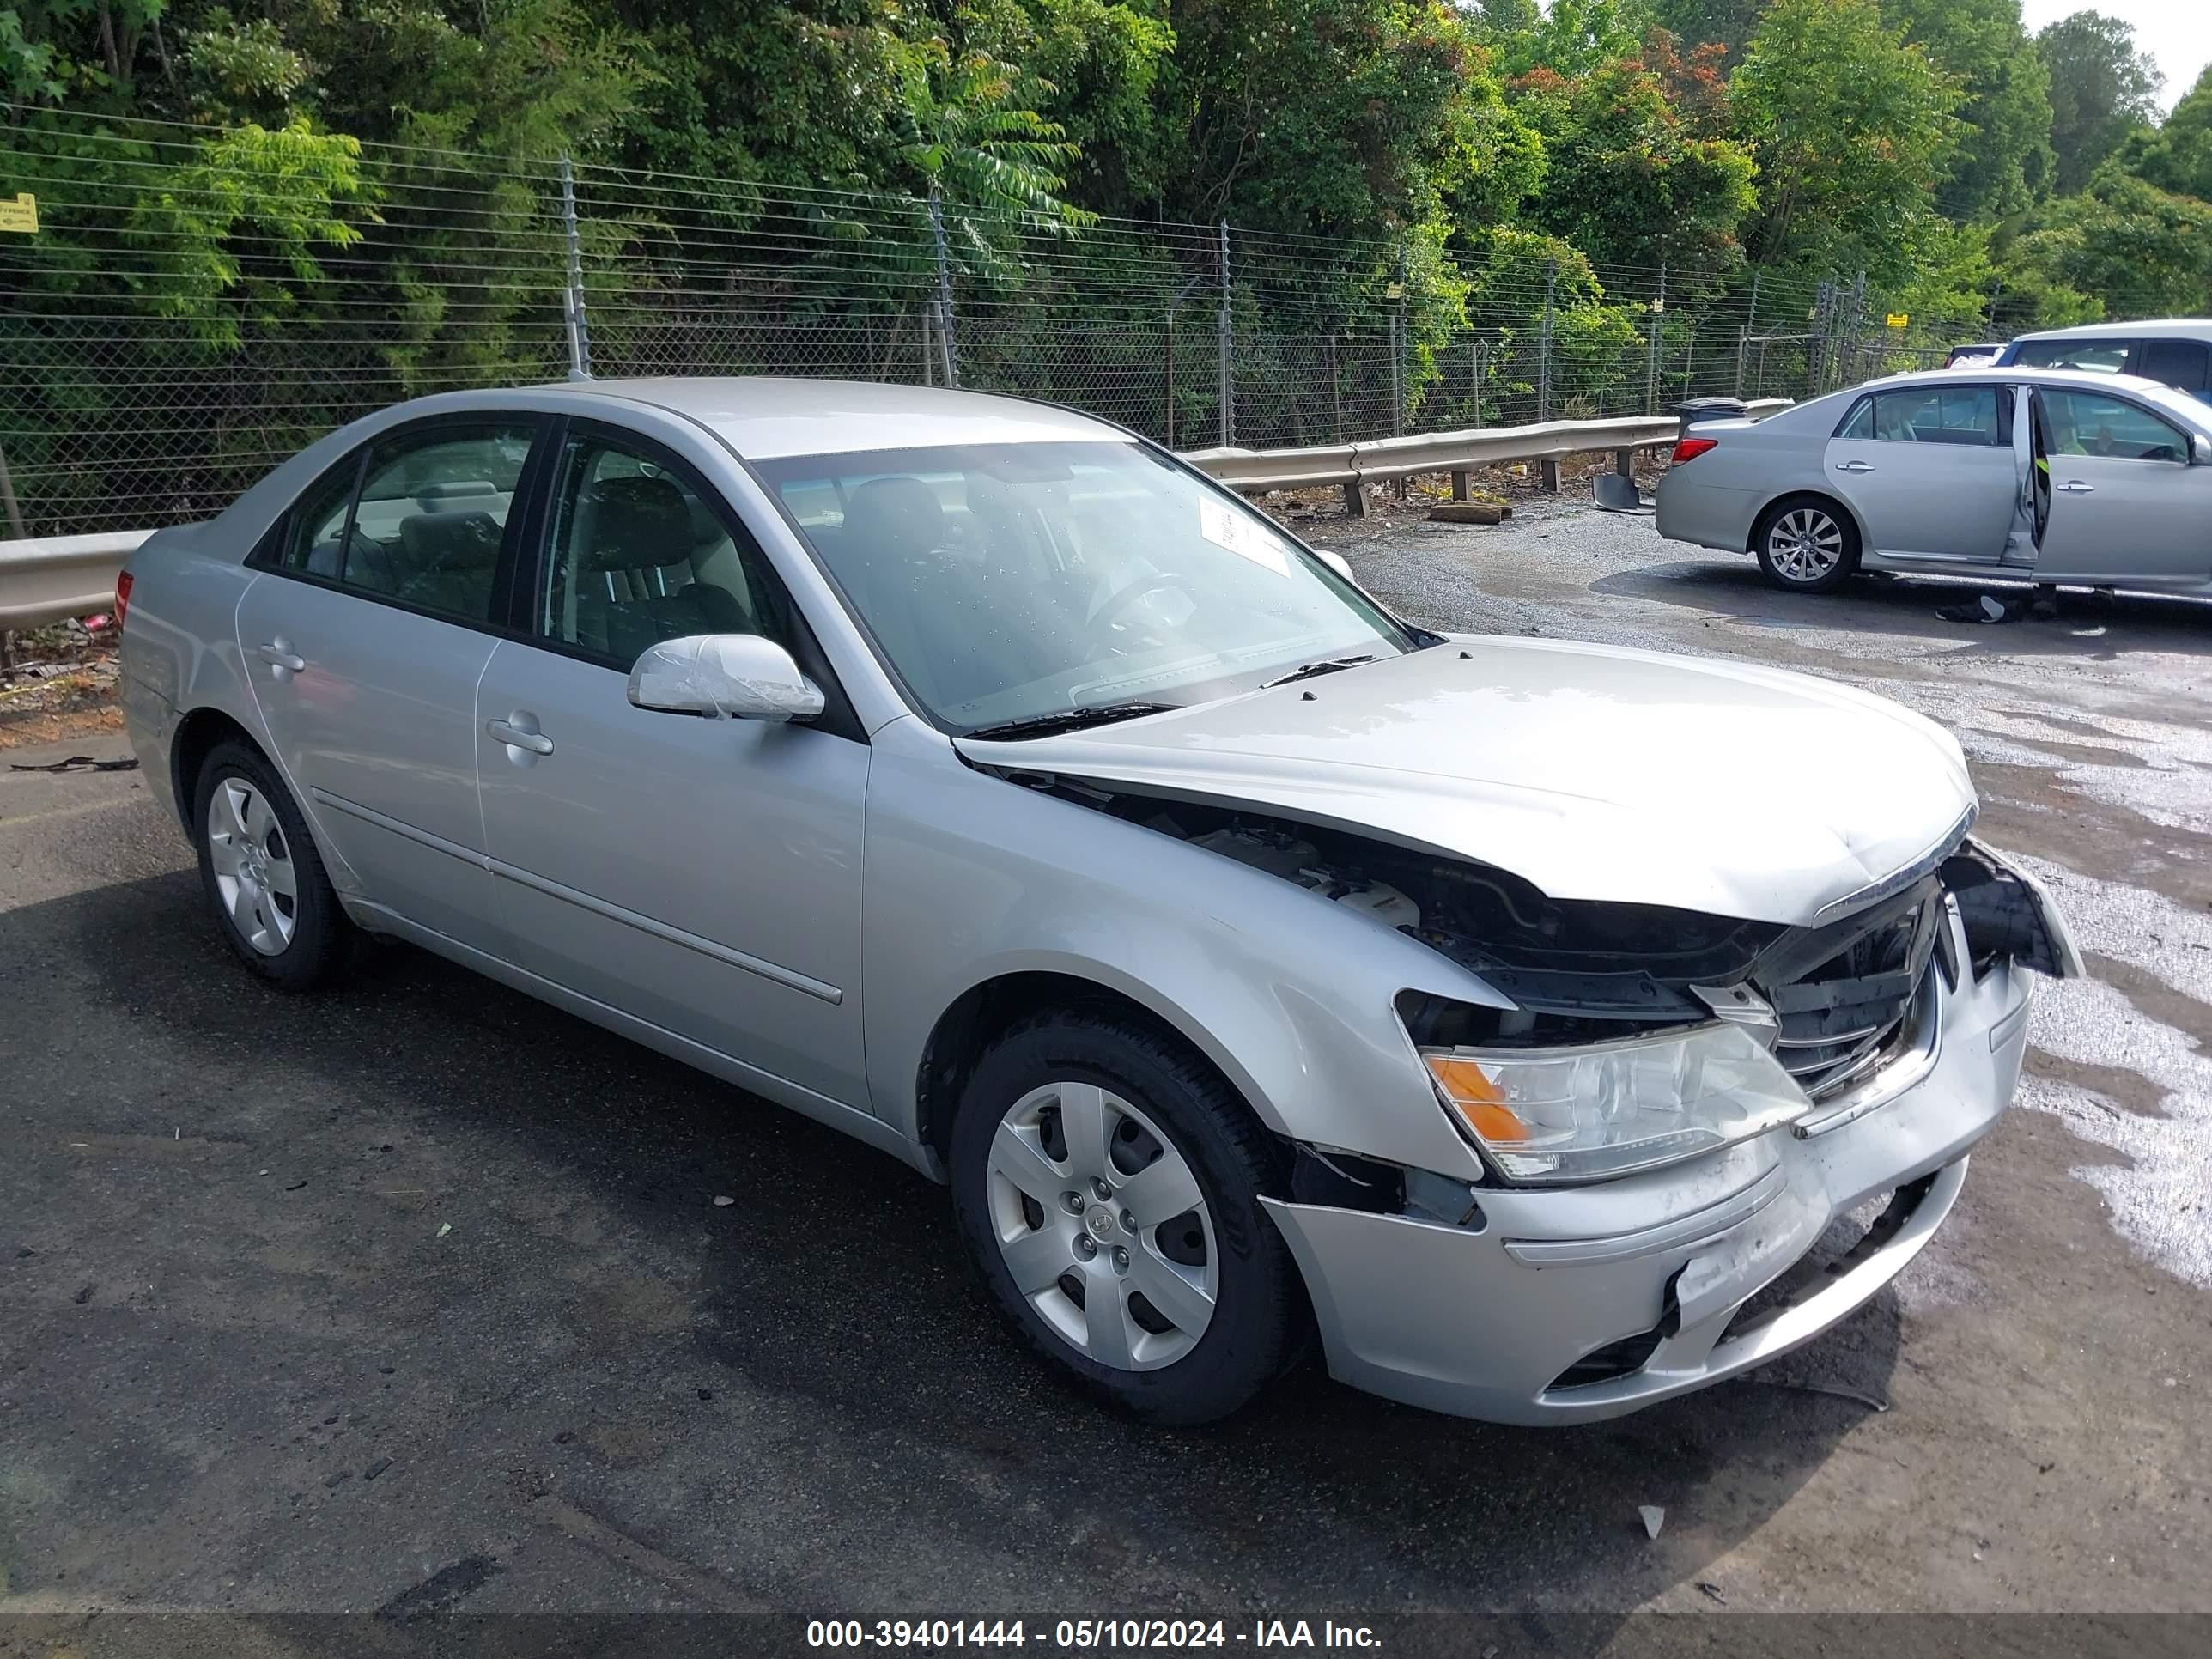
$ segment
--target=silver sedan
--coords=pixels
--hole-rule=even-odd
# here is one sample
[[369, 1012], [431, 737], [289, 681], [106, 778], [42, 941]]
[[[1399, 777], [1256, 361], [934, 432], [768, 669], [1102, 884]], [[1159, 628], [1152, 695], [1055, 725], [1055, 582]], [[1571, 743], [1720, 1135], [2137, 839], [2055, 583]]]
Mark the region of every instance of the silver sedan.
[[1703, 422], [1685, 434], [1658, 489], [1656, 526], [1662, 537], [1754, 556], [1771, 582], [1796, 592], [1828, 592], [1863, 569], [2212, 593], [2212, 408], [2150, 380], [2084, 371], [1979, 368], [1899, 376], [1807, 402], [1764, 421]]
[[[247, 969], [288, 992], [331, 981], [363, 935], [404, 939], [737, 1084], [733, 1113], [778, 1102], [944, 1180], [981, 1279], [1027, 1342], [1103, 1398], [1164, 1424], [1230, 1412], [1317, 1338], [1336, 1376], [1383, 1395], [1471, 1416], [1560, 1423], [1613, 1415], [1743, 1370], [1814, 1336], [1887, 1284], [1945, 1217], [2020, 1068], [2033, 974], [2079, 971], [2062, 924], [2036, 884], [1968, 837], [1975, 803], [1958, 746], [1935, 726], [1873, 696], [1779, 672], [1550, 641], [1443, 637], [1390, 615], [1344, 572], [1168, 454], [1096, 419], [1020, 401], [876, 386], [700, 379], [450, 394], [391, 410], [317, 442], [210, 522], [161, 532], [135, 555], [118, 592], [132, 742], [197, 844], [213, 922]], [[1829, 1224], [1880, 1198], [1887, 1207], [1833, 1271], [1803, 1270]]]

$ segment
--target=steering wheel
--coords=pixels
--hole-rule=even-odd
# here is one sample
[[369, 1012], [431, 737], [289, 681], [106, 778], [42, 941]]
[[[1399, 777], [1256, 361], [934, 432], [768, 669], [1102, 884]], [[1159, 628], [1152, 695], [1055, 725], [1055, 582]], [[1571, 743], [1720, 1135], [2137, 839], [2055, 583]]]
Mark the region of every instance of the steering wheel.
[[1108, 596], [1091, 619], [1093, 626], [1111, 627], [1140, 600], [1158, 591], [1170, 588], [1179, 590], [1195, 600], [1198, 596], [1184, 577], [1172, 572], [1152, 572], [1135, 579]]

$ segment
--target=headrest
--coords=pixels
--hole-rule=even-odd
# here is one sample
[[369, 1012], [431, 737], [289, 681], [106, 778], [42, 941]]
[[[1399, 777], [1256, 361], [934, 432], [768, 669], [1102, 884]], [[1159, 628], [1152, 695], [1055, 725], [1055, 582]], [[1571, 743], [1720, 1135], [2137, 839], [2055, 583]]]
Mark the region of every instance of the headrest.
[[586, 487], [578, 516], [588, 526], [589, 544], [582, 559], [586, 568], [602, 571], [641, 570], [678, 564], [688, 560], [693, 545], [692, 520], [685, 493], [669, 477], [637, 475], [604, 478]]
[[841, 538], [844, 559], [865, 568], [885, 560], [927, 553], [944, 544], [945, 538], [944, 513], [935, 491], [922, 480], [908, 476], [873, 479], [856, 489], [848, 503]]

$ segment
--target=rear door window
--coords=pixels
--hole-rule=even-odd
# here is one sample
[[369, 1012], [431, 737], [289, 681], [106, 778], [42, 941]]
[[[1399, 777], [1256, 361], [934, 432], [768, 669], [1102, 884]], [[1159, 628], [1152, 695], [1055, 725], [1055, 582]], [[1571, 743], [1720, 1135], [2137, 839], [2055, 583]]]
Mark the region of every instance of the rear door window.
[[2191, 393], [2204, 392], [2208, 380], [2208, 359], [2212, 359], [2212, 349], [2202, 341], [2179, 339], [2157, 339], [2146, 342], [2139, 372], [2146, 377]]
[[377, 441], [369, 455], [338, 579], [343, 586], [464, 621], [483, 623], [492, 620], [496, 574], [516, 490], [537, 432], [536, 422], [516, 418], [402, 429]]
[[1996, 387], [1984, 386], [1929, 386], [1877, 394], [1869, 400], [1870, 413], [1863, 418], [1856, 410], [1841, 435], [1885, 441], [1994, 447], [2005, 440]]

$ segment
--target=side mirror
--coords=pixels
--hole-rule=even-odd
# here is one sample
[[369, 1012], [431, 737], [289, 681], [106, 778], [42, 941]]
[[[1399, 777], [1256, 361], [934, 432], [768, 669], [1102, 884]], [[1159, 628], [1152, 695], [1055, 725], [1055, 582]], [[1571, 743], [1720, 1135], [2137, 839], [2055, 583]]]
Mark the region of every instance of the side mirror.
[[1357, 586], [1357, 580], [1348, 562], [1340, 554], [1330, 550], [1315, 549], [1316, 556], [1340, 576]]
[[759, 636], [732, 634], [681, 637], [656, 644], [640, 656], [629, 678], [628, 696], [630, 703], [645, 709], [773, 722], [806, 721], [820, 716], [826, 704], [823, 692], [806, 678], [785, 647]]
[[2212, 465], [2212, 437], [2200, 433], [2192, 434], [2191, 442], [2191, 464], [2201, 465]]

